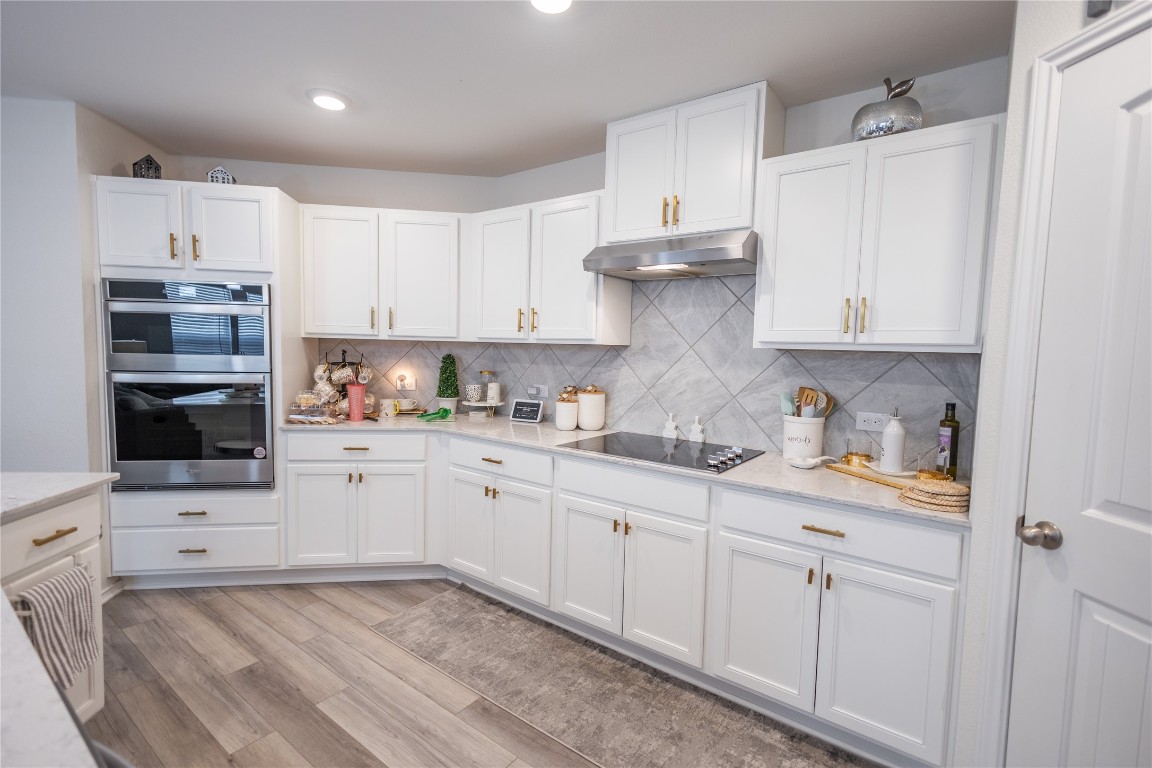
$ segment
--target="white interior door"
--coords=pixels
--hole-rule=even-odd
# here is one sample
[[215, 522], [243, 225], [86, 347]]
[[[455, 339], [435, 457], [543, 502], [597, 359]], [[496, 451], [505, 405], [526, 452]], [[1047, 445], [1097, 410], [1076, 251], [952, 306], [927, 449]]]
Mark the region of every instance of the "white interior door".
[[1152, 378], [1152, 243], [1149, 220], [1152, 165], [1152, 13], [1145, 5], [1141, 31], [1065, 68], [1059, 84], [1058, 127], [1048, 126], [1055, 143], [1046, 252], [1025, 515], [1027, 525], [1049, 521], [1063, 533], [1060, 548], [1023, 547], [1007, 753], [1008, 765], [1152, 765], [1152, 504], [1148, 452], [1152, 424], [1149, 383]]

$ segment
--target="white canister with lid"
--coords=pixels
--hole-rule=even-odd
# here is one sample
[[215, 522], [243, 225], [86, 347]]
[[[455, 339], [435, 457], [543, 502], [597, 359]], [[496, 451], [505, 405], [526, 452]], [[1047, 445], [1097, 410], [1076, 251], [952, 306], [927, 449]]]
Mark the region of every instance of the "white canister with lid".
[[593, 431], [603, 429], [606, 416], [606, 393], [602, 391], [595, 392], [578, 392], [578, 425], [581, 430]]
[[560, 431], [569, 431], [574, 430], [578, 427], [579, 406], [579, 402], [559, 401], [555, 403], [555, 428]]

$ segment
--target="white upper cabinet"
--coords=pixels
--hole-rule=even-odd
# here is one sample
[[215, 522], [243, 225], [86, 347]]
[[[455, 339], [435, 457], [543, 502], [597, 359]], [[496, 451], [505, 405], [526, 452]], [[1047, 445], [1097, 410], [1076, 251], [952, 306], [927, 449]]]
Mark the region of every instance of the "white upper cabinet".
[[861, 348], [979, 352], [985, 254], [989, 240], [997, 118], [982, 119], [765, 161], [761, 180], [763, 253], [757, 283], [755, 342], [760, 346], [810, 348]]
[[459, 217], [454, 214], [411, 212], [391, 212], [384, 215], [384, 288], [387, 299], [386, 335], [390, 337], [452, 338], [458, 336]]
[[303, 321], [305, 334], [329, 337], [375, 337], [379, 335], [378, 300], [378, 261], [379, 217], [376, 209], [335, 206], [318, 206], [302, 205], [303, 293]]
[[184, 233], [182, 211], [182, 189], [180, 184], [147, 180], [112, 178], [98, 178], [96, 183], [99, 253], [101, 266], [163, 268], [182, 268]]
[[470, 265], [473, 270], [474, 316], [471, 327], [474, 338], [623, 345], [629, 343], [631, 326], [631, 286], [629, 282], [584, 271], [583, 259], [598, 244], [600, 194], [592, 194], [557, 199], [528, 206], [484, 212], [473, 216], [473, 252]]
[[96, 192], [100, 264], [106, 267], [123, 267], [261, 272], [272, 272], [274, 268], [273, 220], [274, 216], [273, 188], [104, 177], [96, 179]]
[[187, 188], [193, 266], [198, 268], [258, 272], [271, 272], [273, 268], [272, 190], [259, 187], [213, 184], [195, 184]]
[[529, 311], [529, 329], [535, 338], [543, 340], [593, 340], [596, 336], [598, 276], [583, 269], [583, 259], [597, 244], [598, 220], [598, 197], [589, 196], [532, 207], [531, 246], [531, 261], [532, 301]]
[[604, 242], [628, 241], [752, 226], [756, 162], [759, 155], [763, 84], [757, 84], [704, 98], [670, 109], [610, 124], [607, 132]]
[[476, 335], [482, 338], [526, 339], [528, 332], [527, 314], [529, 306], [530, 231], [531, 209], [526, 207], [480, 213], [473, 217], [477, 297], [476, 310]]

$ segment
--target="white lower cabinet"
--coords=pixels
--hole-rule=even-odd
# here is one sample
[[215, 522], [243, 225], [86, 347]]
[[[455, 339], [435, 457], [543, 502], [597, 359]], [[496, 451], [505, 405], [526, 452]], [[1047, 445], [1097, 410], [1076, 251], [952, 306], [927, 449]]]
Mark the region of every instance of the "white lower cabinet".
[[286, 565], [295, 566], [370, 563], [418, 563], [424, 561], [426, 472], [425, 463], [425, 435], [358, 434], [353, 436], [328, 432], [312, 434], [290, 434], [285, 442], [286, 457], [285, 520]]
[[544, 488], [454, 466], [449, 469], [449, 505], [450, 567], [545, 606], [549, 605], [549, 592], [552, 492]]
[[560, 493], [556, 505], [554, 609], [569, 616], [696, 667], [702, 666], [705, 574], [707, 531], [704, 527]]
[[[707, 672], [804, 711], [901, 752], [938, 765], [943, 759], [948, 718], [959, 570], [960, 534], [856, 516], [821, 507], [727, 491], [721, 493], [719, 529], [713, 544], [709, 602]], [[858, 564], [847, 557], [889, 564], [893, 567]], [[911, 568], [922, 570], [924, 579], [902, 572]]]

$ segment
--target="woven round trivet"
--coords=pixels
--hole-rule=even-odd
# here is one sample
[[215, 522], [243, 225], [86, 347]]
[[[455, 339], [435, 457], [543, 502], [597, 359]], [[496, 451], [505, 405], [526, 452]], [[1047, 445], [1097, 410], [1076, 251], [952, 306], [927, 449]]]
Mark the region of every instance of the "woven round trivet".
[[900, 494], [898, 498], [902, 501], [912, 506], [947, 513], [965, 513], [968, 509], [968, 505], [967, 501], [957, 502], [950, 504], [939, 503], [934, 501], [927, 501], [908, 495], [906, 491]]
[[968, 486], [950, 481], [925, 479], [913, 481], [908, 487], [922, 493], [935, 496], [958, 497], [965, 498], [969, 496], [970, 490]]

